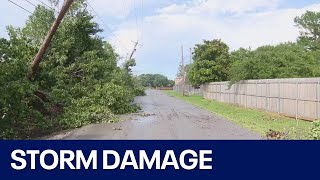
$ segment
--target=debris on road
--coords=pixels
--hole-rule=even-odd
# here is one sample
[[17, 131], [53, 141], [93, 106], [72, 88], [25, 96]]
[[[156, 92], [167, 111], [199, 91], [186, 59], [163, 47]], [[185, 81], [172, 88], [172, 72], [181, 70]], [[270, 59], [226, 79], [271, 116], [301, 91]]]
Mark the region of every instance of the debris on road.
[[112, 128], [114, 129], [112, 130], [119, 131], [123, 129], [120, 127], [116, 128]]
[[158, 139], [163, 140], [172, 139], [176, 140], [209, 139], [217, 139], [221, 140], [234, 139], [240, 140], [245, 139], [262, 139], [259, 134], [252, 132], [216, 115], [178, 99], [169, 97], [168, 95], [161, 91], [155, 90], [147, 90], [147, 96], [143, 96], [135, 99], [135, 103], [139, 104], [143, 108], [143, 112], [122, 116], [120, 116], [121, 122], [110, 124], [97, 124], [85, 127], [83, 127], [84, 131], [79, 130], [66, 138], [67, 139], [100, 139], [119, 139], [142, 140]]

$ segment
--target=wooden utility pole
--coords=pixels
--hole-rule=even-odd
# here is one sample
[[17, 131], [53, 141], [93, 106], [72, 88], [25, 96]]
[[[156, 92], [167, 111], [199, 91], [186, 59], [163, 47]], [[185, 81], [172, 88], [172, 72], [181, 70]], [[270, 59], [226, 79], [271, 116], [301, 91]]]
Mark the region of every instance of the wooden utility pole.
[[185, 96], [185, 70], [184, 61], [184, 57], [183, 46], [181, 46], [181, 53], [182, 57], [181, 55], [182, 60], [181, 58], [182, 62], [182, 95]]
[[28, 76], [29, 80], [31, 80], [38, 70], [40, 62], [48, 47], [49, 46], [52, 39], [60, 24], [66, 13], [69, 9], [74, 0], [64, 0], [64, 4], [62, 8], [47, 34], [47, 35], [41, 46], [32, 63], [31, 69], [31, 73]]
[[138, 42], [139, 41], [135, 42], [134, 48], [128, 60], [131, 60], [133, 56], [137, 49]]
[[190, 64], [192, 64], [192, 48], [188, 49], [190, 50]]

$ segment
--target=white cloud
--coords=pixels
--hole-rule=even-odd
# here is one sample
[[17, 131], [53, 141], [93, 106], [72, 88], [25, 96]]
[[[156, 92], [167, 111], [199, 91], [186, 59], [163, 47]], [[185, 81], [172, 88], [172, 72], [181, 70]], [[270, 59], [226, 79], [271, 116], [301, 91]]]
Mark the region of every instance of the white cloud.
[[[117, 38], [112, 37], [111, 41], [116, 50], [121, 56], [126, 57], [132, 50], [133, 46], [133, 42], [139, 39], [143, 47], [139, 47], [135, 57], [137, 57], [137, 70], [141, 73], [148, 72], [159, 73], [163, 73], [173, 78], [179, 63], [180, 55], [180, 46], [183, 45], [187, 48], [192, 47], [197, 43], [201, 43], [202, 39], [212, 39], [219, 38], [226, 42], [232, 50], [242, 47], [248, 48], [249, 47], [255, 48], [262, 45], [271, 44], [275, 44], [288, 41], [295, 41], [299, 33], [299, 29], [294, 26], [293, 18], [303, 13], [307, 10], [320, 11], [320, 4], [309, 5], [305, 7], [280, 9], [279, 6], [283, 0], [196, 0], [181, 1], [180, 3], [171, 3], [155, 0], [144, 0], [145, 8], [150, 7], [148, 14], [143, 20], [143, 32], [140, 26], [136, 26], [135, 18], [129, 13], [134, 13], [134, 0], [90, 0], [91, 4], [97, 12], [101, 15], [103, 19], [113, 18], [113, 22], [109, 24]], [[0, 14], [3, 18], [1, 24], [3, 26], [8, 24], [12, 24], [18, 26], [24, 22], [28, 14], [22, 10], [5, 1], [0, 7]], [[0, 33], [4, 32], [4, 27], [0, 27]], [[32, 10], [32, 6], [25, 4], [24, 5]], [[167, 3], [165, 7], [158, 7]], [[153, 13], [149, 12], [156, 7]], [[18, 3], [26, 3], [22, 0]], [[136, 0], [136, 4], [141, 2]], [[114, 19], [119, 19], [116, 23]], [[108, 30], [104, 28], [108, 35]], [[186, 56], [188, 60], [188, 52]]]
[[168, 6], [157, 10], [157, 13], [164, 14], [169, 14], [184, 13], [186, 11], [187, 7], [187, 5], [185, 4], [180, 5], [174, 4]]
[[89, 1], [92, 6], [97, 12], [99, 14], [103, 16], [110, 16], [123, 19], [127, 17], [133, 9], [138, 8], [139, 6], [138, 2], [135, 0], [91, 0]]
[[280, 0], [253, 0], [255, 1], [249, 0], [236, 0], [238, 1], [232, 0], [195, 0], [194, 3], [195, 6], [190, 8], [190, 11], [195, 11], [201, 13], [207, 12], [216, 13], [235, 13], [237, 14], [242, 13], [259, 10], [260, 9], [265, 9], [263, 10], [269, 9], [273, 9], [277, 7], [279, 3]]
[[[299, 33], [299, 29], [294, 24], [293, 19], [307, 10], [320, 11], [320, 4], [316, 4], [301, 8], [281, 9], [278, 8], [280, 0], [259, 0], [255, 1], [243, 0], [236, 1], [228, 0], [216, 0], [214, 1], [194, 0], [179, 4], [174, 4], [157, 10], [157, 14], [150, 16], [144, 18], [144, 46], [137, 53], [138, 66], [137, 69], [142, 72], [147, 72], [146, 68], [152, 72], [167, 73], [172, 79], [178, 66], [180, 53], [179, 49], [182, 44], [188, 47], [192, 47], [197, 43], [201, 43], [202, 39], [221, 39], [227, 43], [233, 51], [241, 47], [250, 47], [255, 48], [262, 45], [273, 44], [290, 41], [295, 41]], [[119, 25], [120, 30], [118, 34], [123, 40], [134, 37], [134, 31], [136, 31], [135, 24], [130, 22]]]

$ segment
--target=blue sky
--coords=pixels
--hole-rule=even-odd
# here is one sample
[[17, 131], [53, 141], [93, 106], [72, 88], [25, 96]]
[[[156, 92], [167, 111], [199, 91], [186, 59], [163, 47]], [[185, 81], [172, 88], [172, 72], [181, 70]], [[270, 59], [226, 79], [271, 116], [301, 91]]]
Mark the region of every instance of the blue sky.
[[[180, 48], [184, 45], [186, 62], [190, 62], [189, 49], [204, 39], [221, 39], [228, 44], [231, 50], [235, 50], [241, 47], [250, 48], [255, 48], [262, 45], [271, 44], [277, 44], [282, 42], [293, 41], [297, 38], [299, 31], [294, 25], [293, 18], [300, 15], [307, 10], [320, 11], [320, 2], [315, 0], [183, 0], [89, 0], [90, 3], [104, 22], [103, 24], [97, 17], [96, 20], [105, 31], [101, 36], [110, 41], [116, 50], [122, 57], [126, 57], [133, 47], [133, 41], [138, 40], [142, 46], [139, 47], [135, 56], [138, 65], [133, 69], [136, 74], [149, 73], [161, 73], [174, 80], [181, 57]], [[7, 0], [1, 0], [0, 11], [1, 22], [0, 23], [0, 35], [5, 37], [5, 26], [10, 24], [16, 26], [21, 26], [27, 18], [29, 14], [8, 2]], [[23, 0], [11, 0], [32, 11], [34, 7]], [[28, 0], [35, 4], [40, 4], [39, 0]], [[106, 26], [113, 30], [111, 34], [107, 29]], [[41, 0], [49, 5], [50, 3], [46, 0]]]

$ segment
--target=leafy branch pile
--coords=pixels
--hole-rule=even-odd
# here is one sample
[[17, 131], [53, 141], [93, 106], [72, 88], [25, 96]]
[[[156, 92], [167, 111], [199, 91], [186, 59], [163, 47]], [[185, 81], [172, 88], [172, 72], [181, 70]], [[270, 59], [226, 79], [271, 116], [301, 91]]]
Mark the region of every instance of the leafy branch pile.
[[135, 83], [135, 79], [131, 74], [131, 67], [135, 65], [134, 59], [127, 62], [124, 67], [117, 67], [118, 56], [114, 51], [110, 44], [106, 42], [97, 34], [103, 31], [93, 20], [93, 16], [88, 11], [85, 1], [76, 1], [72, 6], [60, 26], [50, 46], [42, 60], [39, 71], [31, 82], [26, 78], [30, 70], [30, 65], [32, 60], [54, 20], [55, 16], [53, 11], [42, 6], [38, 6], [22, 28], [8, 27], [9, 39], [0, 38], [0, 139], [21, 139], [37, 137], [59, 130], [78, 127], [88, 124], [112, 120], [116, 114], [135, 112], [138, 107], [132, 103], [135, 96], [143, 93], [143, 89]]

